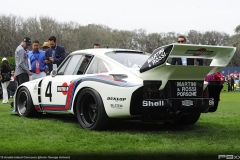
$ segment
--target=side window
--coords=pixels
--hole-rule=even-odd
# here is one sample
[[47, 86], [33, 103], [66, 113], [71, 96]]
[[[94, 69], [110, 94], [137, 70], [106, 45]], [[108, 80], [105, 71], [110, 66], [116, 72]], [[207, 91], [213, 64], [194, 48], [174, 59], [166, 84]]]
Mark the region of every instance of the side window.
[[74, 72], [79, 64], [81, 59], [83, 56], [81, 55], [73, 55], [73, 57], [72, 55], [70, 59], [69, 57], [69, 61], [68, 59], [60, 69], [58, 72], [59, 75], [73, 75], [77, 74], [75, 73]]
[[110, 72], [108, 71], [112, 68], [111, 67], [108, 63], [101, 59], [96, 57], [97, 58], [94, 58], [90, 66], [89, 67], [89, 68], [86, 73], [89, 74], [103, 73]]
[[79, 63], [75, 71], [76, 74], [79, 75], [84, 74], [86, 72], [87, 68], [89, 65], [92, 58], [92, 56], [90, 55], [86, 55], [82, 57], [81, 62], [82, 63]]
[[70, 61], [72, 57], [69, 57], [64, 63], [58, 71], [58, 75], [64, 75], [64, 72], [69, 63], [69, 61]]
[[98, 72], [100, 73], [104, 73], [108, 72], [108, 70], [106, 66], [106, 62], [102, 61], [104, 60], [98, 59]]

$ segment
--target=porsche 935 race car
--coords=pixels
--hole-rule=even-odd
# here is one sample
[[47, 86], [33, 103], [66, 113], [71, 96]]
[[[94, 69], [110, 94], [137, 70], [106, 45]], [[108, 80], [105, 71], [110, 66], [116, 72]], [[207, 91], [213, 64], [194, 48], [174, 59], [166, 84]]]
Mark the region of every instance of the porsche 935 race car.
[[[157, 48], [152, 54], [140, 51], [123, 49], [93, 49], [79, 50], [69, 54], [57, 69], [53, 70], [49, 76], [24, 83], [18, 87], [14, 97], [14, 110], [20, 116], [27, 117], [36, 116], [40, 113], [67, 113], [76, 115], [80, 125], [83, 129], [96, 130], [106, 129], [117, 119], [125, 119], [132, 118], [144, 121], [153, 122], [157, 121], [171, 124], [192, 125], [196, 123], [202, 113], [215, 112], [218, 107], [219, 95], [222, 88], [222, 83], [217, 81], [207, 82], [203, 80], [208, 73], [213, 73], [220, 70], [228, 64], [237, 49], [233, 47], [219, 46], [180, 44], [171, 44]], [[195, 66], [169, 65], [168, 60], [174, 57], [212, 59], [210, 66]]]

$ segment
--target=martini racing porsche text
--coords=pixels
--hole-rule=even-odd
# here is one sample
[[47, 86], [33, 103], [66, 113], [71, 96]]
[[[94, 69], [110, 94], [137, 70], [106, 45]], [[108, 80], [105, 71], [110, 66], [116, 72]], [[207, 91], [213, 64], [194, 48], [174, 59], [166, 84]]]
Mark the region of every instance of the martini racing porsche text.
[[165, 56], [166, 58], [166, 53], [165, 53], [163, 48], [155, 54], [153, 54], [155, 55], [151, 57], [148, 61], [148, 63], [151, 63], [151, 61], [153, 65], [157, 63], [163, 59]]
[[177, 82], [177, 96], [197, 96], [197, 82]]

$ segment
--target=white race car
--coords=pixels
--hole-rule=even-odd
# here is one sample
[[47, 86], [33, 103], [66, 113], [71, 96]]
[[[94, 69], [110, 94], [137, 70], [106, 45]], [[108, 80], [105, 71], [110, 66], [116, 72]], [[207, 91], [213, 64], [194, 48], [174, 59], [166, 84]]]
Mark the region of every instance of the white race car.
[[[180, 44], [170, 44], [157, 49], [150, 54], [141, 51], [121, 49], [95, 49], [79, 50], [71, 53], [57, 69], [52, 71], [50, 76], [27, 82], [19, 86], [15, 94], [13, 107], [19, 116], [27, 117], [36, 116], [40, 113], [67, 113], [76, 115], [81, 127], [85, 129], [96, 130], [105, 129], [117, 119], [127, 119], [132, 118], [144, 121], [158, 121], [170, 124], [192, 125], [196, 123], [202, 113], [213, 112], [217, 110], [220, 92], [222, 88], [222, 83], [217, 81], [207, 82], [203, 80], [208, 73], [213, 73], [220, 70], [228, 64], [237, 49], [233, 47], [219, 46]], [[167, 60], [174, 57], [212, 59], [210, 66], [198, 66], [170, 65]]]

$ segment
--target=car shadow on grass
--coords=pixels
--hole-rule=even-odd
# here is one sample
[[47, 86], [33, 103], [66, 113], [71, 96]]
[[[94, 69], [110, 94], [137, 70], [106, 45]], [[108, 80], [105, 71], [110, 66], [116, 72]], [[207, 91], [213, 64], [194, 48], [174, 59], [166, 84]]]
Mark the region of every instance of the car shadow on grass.
[[230, 127], [229, 125], [223, 124], [216, 122], [213, 121], [207, 122], [198, 121], [196, 124], [192, 125], [173, 125], [165, 124], [161, 122], [151, 122], [131, 121], [122, 121], [111, 130], [109, 131], [120, 132], [139, 133], [137, 132], [146, 133], [150, 133], [148, 132], [160, 134], [165, 133], [169, 134], [170, 137], [171, 135], [177, 133], [192, 134], [192, 133], [197, 137], [207, 136], [212, 137], [218, 135], [223, 135], [231, 137], [233, 135], [239, 135], [239, 130], [232, 126]]
[[[192, 131], [197, 131], [201, 132], [202, 131], [206, 133], [210, 128], [212, 132], [212, 126], [219, 130], [220, 129], [224, 127], [220, 124], [213, 124], [209, 125], [204, 123], [200, 123], [198, 122], [194, 125], [173, 125], [165, 124], [161, 122], [143, 122], [139, 120], [119, 120], [111, 119], [115, 122], [111, 125], [107, 126], [105, 131], [120, 132], [150, 132], [148, 131], [155, 132], [165, 132], [167, 131], [172, 132], [187, 131], [185, 132]], [[36, 117], [32, 117], [35, 119], [44, 120], [50, 120], [61, 121], [65, 123], [68, 123], [79, 124], [79, 123], [76, 116], [71, 114], [56, 114], [48, 113], [46, 114], [40, 114]], [[16, 114], [12, 114], [12, 116], [19, 116]], [[79, 128], [81, 128], [80, 125]]]
[[49, 113], [45, 114], [41, 114], [36, 118], [43, 119], [54, 119], [59, 120], [65, 122], [78, 123], [77, 118], [75, 115], [69, 114], [54, 114]]
[[154, 131], [158, 132], [173, 131], [188, 131], [195, 130], [198, 128], [204, 127], [200, 125], [195, 124], [197, 125], [184, 126], [178, 125], [168, 125], [161, 122], [144, 122], [136, 120], [128, 120], [120, 122], [116, 127], [115, 125], [114, 130], [122, 131], [126, 131], [139, 132], [137, 131], [145, 132]]
[[[50, 120], [48, 119], [55, 120], [69, 123], [76, 123], [76, 124], [78, 123], [77, 118], [75, 115], [69, 114], [54, 114], [48, 113], [44, 114], [40, 113], [36, 116], [32, 117], [27, 117], [30, 118], [42, 120]], [[10, 114], [13, 116], [17, 116], [18, 118], [18, 114]]]

